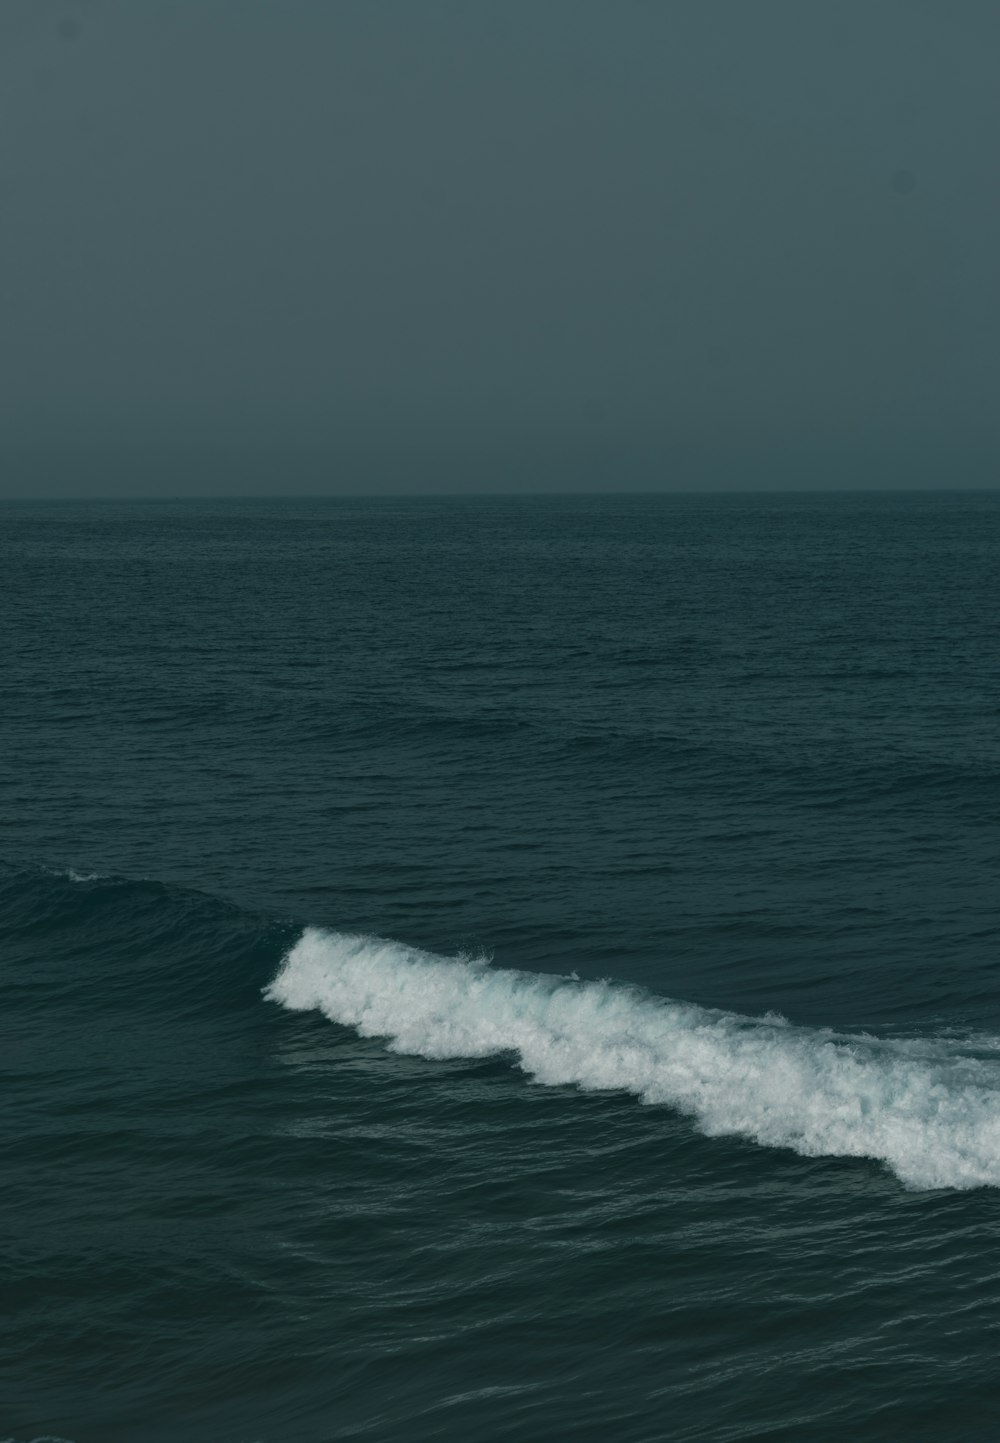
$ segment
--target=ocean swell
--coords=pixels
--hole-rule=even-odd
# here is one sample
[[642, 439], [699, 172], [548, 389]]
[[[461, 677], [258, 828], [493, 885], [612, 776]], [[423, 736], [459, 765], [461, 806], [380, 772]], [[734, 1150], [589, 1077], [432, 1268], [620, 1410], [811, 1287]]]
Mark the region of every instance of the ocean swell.
[[671, 1107], [693, 1118], [707, 1136], [737, 1136], [806, 1155], [879, 1159], [908, 1187], [923, 1189], [1000, 1186], [1000, 1063], [948, 1039], [903, 1040], [844, 1035], [681, 1004], [609, 982], [588, 982], [495, 968], [481, 961], [440, 957], [395, 942], [308, 928], [291, 948], [264, 996], [292, 1010], [314, 1010], [369, 1037], [385, 1037], [394, 1051], [437, 1059], [511, 1054], [536, 1083], [630, 1092], [646, 1103]]

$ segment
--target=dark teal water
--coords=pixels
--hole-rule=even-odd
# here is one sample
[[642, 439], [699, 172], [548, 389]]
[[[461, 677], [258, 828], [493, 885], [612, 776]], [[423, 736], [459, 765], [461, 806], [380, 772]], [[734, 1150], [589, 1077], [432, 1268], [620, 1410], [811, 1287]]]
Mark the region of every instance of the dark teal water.
[[405, 1440], [994, 1440], [1000, 1425], [1000, 981], [997, 974], [1000, 772], [1000, 494], [7, 505], [0, 510], [0, 938], [3, 1119], [0, 1437], [98, 1443], [309, 1443]]

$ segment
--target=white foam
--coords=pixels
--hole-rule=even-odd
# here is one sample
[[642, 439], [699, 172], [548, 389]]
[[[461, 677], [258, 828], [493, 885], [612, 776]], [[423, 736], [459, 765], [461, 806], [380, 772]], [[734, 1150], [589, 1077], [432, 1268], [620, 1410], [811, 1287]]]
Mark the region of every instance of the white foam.
[[[78, 884], [101, 880], [100, 874], [93, 872], [82, 872], [72, 867], [63, 869], [48, 867], [43, 865], [38, 869], [49, 876], [62, 878]], [[0, 1440], [0, 1443], [5, 1443], [5, 1440]]]
[[264, 995], [289, 1009], [318, 1011], [367, 1037], [385, 1037], [394, 1051], [437, 1059], [511, 1053], [537, 1083], [628, 1091], [647, 1103], [669, 1106], [691, 1116], [709, 1136], [733, 1135], [808, 1155], [878, 1158], [911, 1188], [1000, 1187], [1000, 1062], [972, 1054], [954, 1039], [881, 1040], [798, 1027], [776, 1017], [755, 1019], [672, 1002], [620, 986], [497, 969], [483, 962], [439, 957], [394, 942], [309, 928], [295, 943]]

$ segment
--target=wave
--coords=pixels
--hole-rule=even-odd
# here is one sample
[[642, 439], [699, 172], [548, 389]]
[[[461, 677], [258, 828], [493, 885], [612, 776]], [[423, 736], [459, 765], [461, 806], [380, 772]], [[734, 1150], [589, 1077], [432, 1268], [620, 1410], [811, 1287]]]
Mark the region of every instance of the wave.
[[495, 968], [483, 959], [440, 957], [393, 941], [307, 928], [291, 948], [264, 996], [291, 1010], [316, 1010], [367, 1037], [386, 1037], [394, 1051], [438, 1059], [511, 1054], [536, 1083], [630, 1092], [646, 1103], [668, 1106], [693, 1118], [705, 1135], [743, 1137], [765, 1146], [791, 1149], [802, 1155], [876, 1159], [888, 1166], [907, 1187], [918, 1189], [1000, 1186], [1000, 1066], [987, 1045], [973, 1047], [953, 1038], [882, 1039], [795, 1026], [772, 1016], [758, 1019], [682, 1004], [610, 982], [588, 982]]
[[195, 889], [172, 883], [43, 866], [25, 867], [0, 860], [0, 935], [5, 985], [17, 985], [20, 1007], [36, 1006], [42, 1013], [60, 997], [86, 1013], [111, 1007], [156, 1011], [166, 1004], [189, 1013], [259, 1009], [260, 984], [269, 977], [301, 926], [254, 913]]

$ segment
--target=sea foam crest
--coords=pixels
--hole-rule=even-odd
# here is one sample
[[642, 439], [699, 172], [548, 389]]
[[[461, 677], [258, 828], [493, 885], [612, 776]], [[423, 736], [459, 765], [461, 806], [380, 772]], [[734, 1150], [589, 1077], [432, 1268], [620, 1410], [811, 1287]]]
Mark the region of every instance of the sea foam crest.
[[623, 986], [498, 969], [481, 962], [436, 956], [395, 942], [310, 928], [294, 944], [264, 996], [292, 1010], [316, 1010], [368, 1037], [385, 1037], [394, 1051], [438, 1059], [513, 1053], [526, 1073], [538, 1083], [630, 1092], [646, 1103], [669, 1106], [693, 1117], [707, 1136], [733, 1135], [806, 1154], [878, 1158], [910, 1188], [1000, 1187], [1000, 1063], [964, 1052], [960, 1043], [943, 1039], [910, 1041], [843, 1035], [672, 1002]]

